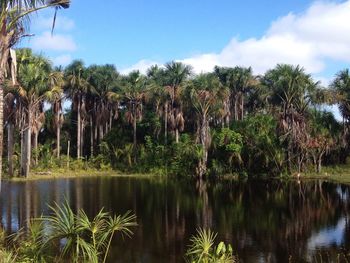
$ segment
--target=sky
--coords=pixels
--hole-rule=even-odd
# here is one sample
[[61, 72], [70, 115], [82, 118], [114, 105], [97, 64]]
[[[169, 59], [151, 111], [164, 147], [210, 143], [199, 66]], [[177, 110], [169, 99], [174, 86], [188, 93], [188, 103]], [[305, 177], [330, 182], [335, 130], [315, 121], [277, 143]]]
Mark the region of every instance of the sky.
[[338, 71], [348, 66], [350, 59], [350, 1], [263, 0], [247, 0], [243, 1], [223, 0], [104, 0], [97, 1], [87, 0], [72, 0], [71, 7], [58, 13], [56, 28], [52, 36], [50, 32], [54, 10], [41, 11], [33, 17], [30, 29], [34, 36], [22, 41], [21, 46], [28, 46], [50, 58], [55, 65], [66, 65], [74, 59], [82, 59], [86, 65], [95, 64], [115, 64], [118, 70], [125, 74], [135, 69], [145, 72], [151, 64], [162, 64], [174, 60], [180, 61], [192, 65], [196, 73], [211, 71], [214, 65], [227, 66], [252, 66], [254, 73], [260, 74], [280, 63], [299, 64], [324, 84], [328, 84]]

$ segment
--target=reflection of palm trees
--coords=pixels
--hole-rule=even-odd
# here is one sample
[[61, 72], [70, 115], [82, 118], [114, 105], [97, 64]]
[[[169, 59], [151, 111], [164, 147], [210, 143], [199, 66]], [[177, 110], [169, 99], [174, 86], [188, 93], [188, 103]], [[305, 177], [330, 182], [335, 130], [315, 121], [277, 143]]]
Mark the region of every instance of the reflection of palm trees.
[[[169, 180], [163, 181], [159, 179], [102, 178], [94, 179], [86, 179], [68, 180], [71, 202], [75, 209], [84, 208], [89, 216], [103, 206], [108, 211], [122, 213], [129, 209], [133, 209], [137, 213], [139, 226], [132, 241], [128, 241], [124, 244], [118, 243], [115, 254], [123, 251], [131, 257], [139, 257], [141, 253], [163, 253], [170, 262], [176, 262], [182, 259], [190, 235], [194, 234], [195, 229], [199, 226], [211, 228], [219, 234], [218, 239], [232, 244], [242, 261], [250, 263], [258, 250], [263, 262], [288, 262], [289, 254], [296, 261], [308, 253], [308, 240], [312, 232], [317, 232], [329, 226], [336, 225], [340, 218], [347, 216], [350, 202], [346, 196], [350, 194], [349, 187], [340, 188], [336, 185], [323, 182], [304, 182], [256, 181], [243, 182], [227, 181], [220, 183], [199, 181], [195, 183], [181, 182]], [[41, 192], [35, 182], [28, 182], [22, 185], [18, 202], [20, 211], [14, 211], [11, 207], [6, 209], [7, 226], [11, 221], [9, 213], [16, 212], [20, 217], [20, 226], [25, 226], [29, 218], [37, 215], [43, 203], [51, 203], [52, 199], [61, 197], [66, 185], [59, 183], [48, 188], [48, 200], [44, 200]], [[350, 246], [349, 240], [346, 236], [344, 246]], [[350, 232], [347, 221], [345, 236]], [[8, 198], [12, 198], [10, 194], [5, 193]], [[137, 249], [130, 250], [131, 246]]]
[[202, 180], [198, 180], [196, 184], [196, 187], [202, 202], [201, 213], [202, 228], [206, 229], [210, 229], [212, 228], [212, 224], [213, 212], [209, 202], [207, 186], [207, 182]]

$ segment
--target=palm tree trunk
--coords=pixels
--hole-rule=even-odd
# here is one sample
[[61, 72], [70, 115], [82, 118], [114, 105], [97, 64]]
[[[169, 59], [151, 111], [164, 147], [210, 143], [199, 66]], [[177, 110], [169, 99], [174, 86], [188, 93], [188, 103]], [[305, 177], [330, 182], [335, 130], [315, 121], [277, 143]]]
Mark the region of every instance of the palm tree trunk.
[[110, 109], [109, 124], [109, 132], [112, 128], [113, 120], [113, 111], [114, 110]]
[[134, 159], [135, 164], [137, 161], [136, 153], [137, 139], [137, 124], [136, 113], [134, 110], [133, 125], [133, 145]]
[[228, 99], [225, 103], [224, 105], [226, 114], [225, 121], [226, 127], [229, 127], [230, 125], [230, 100]]
[[58, 111], [57, 114], [57, 121], [56, 134], [57, 154], [57, 158], [60, 158], [60, 128], [61, 130], [60, 124], [61, 126], [60, 121], [60, 111]]
[[30, 123], [32, 122], [31, 111], [29, 106], [29, 108], [27, 118], [27, 122], [23, 132], [23, 146], [22, 151], [21, 175], [24, 177], [28, 177], [29, 175], [30, 166], [31, 150], [31, 128]]
[[14, 145], [14, 124], [11, 122], [9, 122], [7, 127], [8, 139], [8, 145], [7, 143], [8, 149], [8, 173], [11, 178], [13, 175], [14, 170], [13, 163]]
[[245, 119], [244, 118], [244, 95], [242, 91], [241, 96], [241, 106], [240, 104], [241, 108], [240, 106], [241, 112], [241, 120]]
[[36, 131], [34, 135], [34, 141], [35, 157], [35, 165], [39, 164], [38, 163], [38, 131]]
[[199, 165], [198, 169], [199, 173], [199, 179], [201, 180], [205, 174], [207, 169], [208, 150], [206, 145], [208, 133], [208, 124], [206, 115], [203, 115], [202, 117], [202, 121], [200, 131], [200, 142], [202, 146], [203, 151], [201, 159]]
[[135, 148], [136, 148], [137, 142], [137, 121], [135, 117], [133, 120], [133, 143]]
[[90, 115], [90, 157], [93, 157], [94, 155], [94, 135], [93, 124], [92, 115]]
[[291, 142], [288, 142], [287, 150], [286, 150], [287, 166], [288, 173], [291, 174], [292, 170], [292, 147]]
[[4, 98], [3, 91], [3, 84], [5, 80], [4, 73], [2, 69], [0, 67], [0, 181], [2, 177], [2, 164], [3, 146], [3, 102]]
[[81, 121], [81, 128], [80, 133], [81, 131], [80, 140], [80, 156], [83, 157], [84, 157], [84, 133], [85, 125], [85, 121], [83, 118]]
[[103, 125], [104, 124], [100, 124], [99, 127], [99, 138], [100, 142], [101, 142], [104, 136]]
[[238, 98], [236, 93], [234, 100], [234, 113], [235, 121], [239, 120], [238, 119]]
[[180, 142], [179, 141], [179, 131], [177, 127], [175, 131], [175, 135], [176, 143]]
[[[0, 35], [0, 181], [2, 177], [2, 166], [3, 144], [3, 137], [4, 121], [3, 116], [4, 92], [5, 72], [7, 66], [10, 48], [10, 36], [12, 32], [9, 34], [7, 34], [6, 29], [6, 27]], [[5, 16], [1, 22], [1, 26], [6, 25], [6, 20], [5, 22], [6, 17]]]
[[80, 159], [80, 155], [81, 145], [80, 146], [81, 140], [81, 122], [80, 111], [81, 105], [80, 98], [78, 98], [78, 102], [77, 115], [77, 158]]
[[98, 140], [98, 123], [97, 125], [96, 121], [95, 119], [94, 132], [94, 137], [95, 145]]
[[164, 125], [164, 131], [165, 141], [165, 145], [167, 144], [167, 140], [168, 128], [168, 101], [166, 101], [165, 104], [165, 110]]

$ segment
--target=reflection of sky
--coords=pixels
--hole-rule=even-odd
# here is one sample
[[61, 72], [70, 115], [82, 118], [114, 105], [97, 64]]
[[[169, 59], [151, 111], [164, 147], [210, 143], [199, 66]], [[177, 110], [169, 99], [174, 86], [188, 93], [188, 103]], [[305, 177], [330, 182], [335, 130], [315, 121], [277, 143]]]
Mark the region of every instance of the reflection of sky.
[[[20, 228], [19, 223], [20, 203], [21, 201], [24, 208], [25, 204], [23, 198], [23, 194], [26, 192], [25, 184], [28, 183], [32, 191], [39, 192], [39, 199], [37, 205], [40, 213], [35, 216], [39, 216], [42, 214], [48, 214], [49, 211], [48, 204], [50, 204], [52, 200], [52, 191], [53, 189], [48, 186], [54, 181], [46, 180], [42, 181], [21, 183], [14, 183], [6, 181], [2, 183], [1, 187], [0, 198], [0, 225], [2, 226], [9, 227], [9, 222], [12, 231], [16, 231]], [[69, 185], [71, 181], [68, 179], [63, 179], [55, 181], [56, 185], [56, 189], [59, 189], [60, 198], [59, 202], [63, 202], [65, 196], [69, 199]], [[31, 215], [32, 215], [34, 207], [30, 203]], [[11, 204], [8, 204], [9, 200], [11, 200]], [[7, 221], [10, 217], [11, 221]], [[11, 215], [7, 216], [9, 212]], [[31, 202], [30, 199], [27, 201]], [[10, 211], [7, 210], [10, 208]]]
[[341, 199], [341, 200], [345, 201], [343, 200], [348, 200], [349, 194], [347, 189], [344, 191], [343, 192], [341, 186], [338, 186], [337, 189], [337, 194], [338, 192], [339, 196]]
[[336, 226], [334, 227], [328, 227], [321, 230], [316, 233], [313, 233], [309, 239], [308, 242], [307, 249], [308, 247], [308, 252], [312, 252], [318, 248], [325, 247], [327, 247], [333, 244], [339, 246], [343, 243], [344, 239], [344, 235], [346, 223], [346, 219], [347, 218], [344, 217], [340, 218]]

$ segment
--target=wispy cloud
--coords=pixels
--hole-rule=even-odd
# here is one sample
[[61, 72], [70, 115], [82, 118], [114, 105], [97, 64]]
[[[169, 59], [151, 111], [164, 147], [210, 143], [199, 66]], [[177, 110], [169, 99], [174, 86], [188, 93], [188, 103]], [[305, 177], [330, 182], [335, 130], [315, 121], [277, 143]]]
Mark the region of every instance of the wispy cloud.
[[71, 35], [67, 34], [54, 34], [52, 35], [49, 31], [45, 31], [40, 35], [33, 37], [31, 44], [31, 45], [35, 50], [42, 51], [75, 51], [77, 48], [77, 46]]
[[126, 68], [125, 68], [119, 71], [123, 74], [127, 74], [135, 70], [139, 70], [142, 74], [145, 74], [148, 68], [152, 66], [152, 65], [156, 65], [156, 64], [160, 65], [162, 64], [155, 61], [149, 60], [142, 60], [138, 62], [130, 67]]
[[[39, 14], [33, 21], [32, 26], [33, 29], [39, 31], [45, 30], [46, 31], [51, 29], [53, 24], [53, 15], [43, 15]], [[63, 14], [59, 14], [56, 18], [55, 25], [55, 29], [61, 31], [71, 31], [75, 26], [74, 20], [71, 19], [62, 15]]]
[[[278, 63], [300, 64], [310, 72], [316, 74], [322, 72], [326, 67], [326, 63], [327, 59], [342, 62], [350, 62], [350, 34], [345, 33], [350, 31], [350, 25], [349, 21], [350, 13], [350, 1], [343, 2], [315, 2], [304, 12], [298, 14], [290, 13], [273, 21], [271, 25], [263, 36], [259, 38], [251, 38], [243, 40], [235, 37], [218, 53], [201, 54], [191, 57], [180, 59], [180, 61], [192, 65], [197, 73], [211, 71], [215, 65], [228, 66], [233, 66], [237, 65], [246, 66], [252, 66], [255, 73], [260, 74], [273, 67]], [[139, 67], [142, 68], [146, 65], [143, 60], [130, 67], [134, 69]]]
[[69, 64], [72, 60], [72, 58], [70, 54], [64, 54], [59, 56], [58, 56], [53, 59], [53, 61], [54, 65], [61, 66], [65, 66]]

